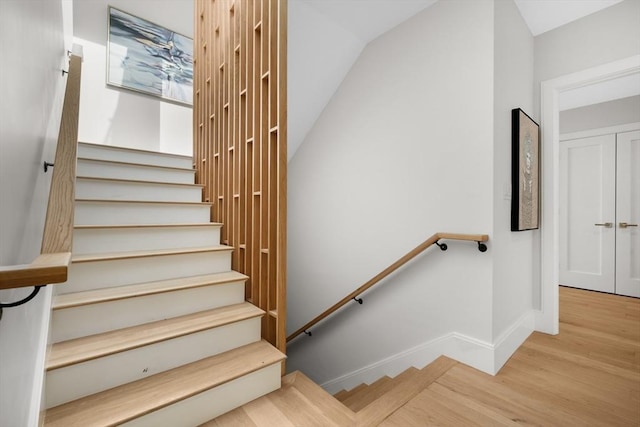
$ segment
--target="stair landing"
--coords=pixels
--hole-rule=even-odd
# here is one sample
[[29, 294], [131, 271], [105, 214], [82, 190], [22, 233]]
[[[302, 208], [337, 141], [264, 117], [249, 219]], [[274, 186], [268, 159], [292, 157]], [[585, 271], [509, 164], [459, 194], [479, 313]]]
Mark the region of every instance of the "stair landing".
[[379, 383], [361, 387], [354, 393], [349, 393], [350, 406], [360, 408], [356, 412], [328, 393], [300, 372], [291, 373], [283, 378], [281, 389], [264, 396], [202, 425], [200, 427], [344, 427], [351, 426], [368, 427], [377, 426], [417, 396], [450, 369], [459, 364], [446, 357], [441, 357], [420, 370], [411, 368], [392, 379], [385, 379]]
[[300, 372], [296, 371], [282, 378], [282, 388], [264, 396], [202, 425], [199, 427], [296, 427], [300, 426], [311, 427], [331, 427], [355, 425], [355, 413], [349, 409]]

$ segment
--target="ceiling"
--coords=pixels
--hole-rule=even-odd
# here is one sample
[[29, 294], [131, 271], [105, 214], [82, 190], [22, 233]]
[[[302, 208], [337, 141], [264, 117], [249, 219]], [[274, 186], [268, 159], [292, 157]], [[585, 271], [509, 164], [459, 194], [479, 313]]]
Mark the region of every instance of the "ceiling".
[[514, 0], [520, 11], [532, 34], [536, 36], [550, 30], [554, 29], [588, 15], [613, 5], [623, 0]]
[[[357, 38], [367, 43], [424, 9], [434, 4], [438, 0], [292, 0], [305, 3], [319, 12], [329, 17], [348, 31], [352, 32]], [[563, 25], [618, 3], [623, 0], [514, 0], [531, 32], [535, 36]]]
[[[290, 0], [289, 8], [289, 158], [291, 158], [308, 133], [364, 47], [371, 41], [433, 4], [438, 0]], [[618, 3], [623, 0], [514, 0], [532, 34], [536, 36]], [[584, 95], [575, 95], [584, 106]], [[580, 106], [575, 99], [571, 107]]]

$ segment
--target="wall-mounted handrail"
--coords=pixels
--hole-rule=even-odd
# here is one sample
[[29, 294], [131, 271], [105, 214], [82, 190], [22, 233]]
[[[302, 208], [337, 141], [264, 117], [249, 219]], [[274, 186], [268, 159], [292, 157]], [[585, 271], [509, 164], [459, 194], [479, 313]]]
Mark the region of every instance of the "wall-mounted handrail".
[[[69, 52], [69, 67], [63, 105], [61, 121], [57, 144], [47, 210], [40, 255], [31, 264], [0, 267], [0, 289], [5, 289], [44, 285], [65, 282], [71, 257], [74, 217], [75, 185], [78, 131], [79, 101], [82, 55], [80, 46], [74, 46], [74, 52]], [[17, 303], [9, 303], [4, 306], [13, 306]]]
[[474, 241], [478, 243], [478, 249], [482, 252], [486, 251], [486, 246], [484, 242], [488, 241], [488, 235], [476, 234], [478, 235], [447, 233], [436, 233], [368, 281], [343, 298], [335, 304], [304, 325], [287, 337], [287, 342], [291, 341], [299, 335], [303, 333], [311, 336], [310, 328], [332, 314], [350, 301], [354, 300], [361, 304], [362, 299], [356, 298], [363, 293], [418, 255], [431, 246], [435, 244], [442, 250], [446, 250], [447, 246], [438, 242], [443, 239], [448, 240], [453, 240]]

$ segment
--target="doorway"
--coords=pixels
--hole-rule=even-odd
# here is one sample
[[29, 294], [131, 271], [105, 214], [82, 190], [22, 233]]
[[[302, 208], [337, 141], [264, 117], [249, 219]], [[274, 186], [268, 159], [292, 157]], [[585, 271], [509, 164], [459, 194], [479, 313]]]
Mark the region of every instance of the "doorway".
[[559, 179], [559, 116], [558, 99], [561, 92], [575, 88], [640, 72], [640, 54], [632, 57], [599, 66], [542, 82], [541, 87], [542, 159], [542, 229], [540, 247], [540, 283], [539, 308], [535, 315], [535, 328], [539, 331], [556, 335], [559, 330], [559, 296], [558, 292], [559, 274]]
[[629, 296], [640, 297], [640, 233], [637, 228], [640, 214], [640, 130], [613, 133], [613, 129], [600, 129], [562, 137], [560, 144], [560, 260], [559, 281], [561, 285]]

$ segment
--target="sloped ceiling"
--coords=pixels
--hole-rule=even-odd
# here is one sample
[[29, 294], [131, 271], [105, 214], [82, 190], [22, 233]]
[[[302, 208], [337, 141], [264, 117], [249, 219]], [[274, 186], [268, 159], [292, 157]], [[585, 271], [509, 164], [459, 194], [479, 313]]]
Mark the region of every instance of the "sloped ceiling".
[[[288, 157], [291, 159], [320, 115], [363, 49], [368, 43], [436, 2], [438, 0], [289, 0], [288, 59]], [[514, 0], [534, 36], [558, 27], [615, 4], [623, 0]]]
[[532, 34], [536, 36], [545, 32], [556, 28], [588, 15], [613, 5], [623, 0], [514, 0], [520, 11]]
[[366, 44], [437, 1], [435, 0], [289, 0], [288, 55], [288, 154], [290, 160], [340, 84]]

